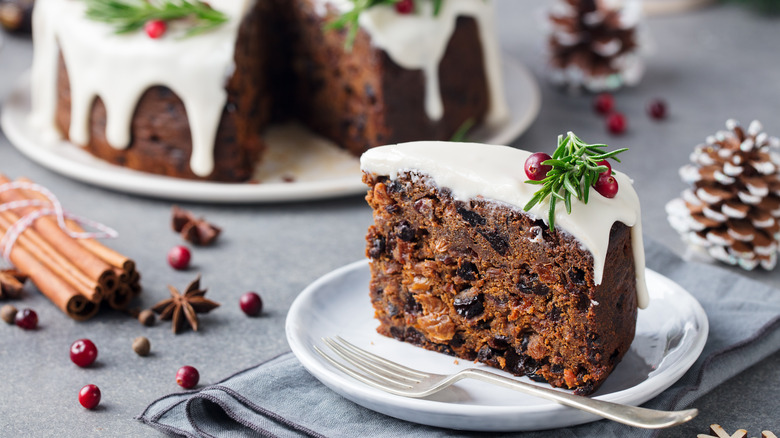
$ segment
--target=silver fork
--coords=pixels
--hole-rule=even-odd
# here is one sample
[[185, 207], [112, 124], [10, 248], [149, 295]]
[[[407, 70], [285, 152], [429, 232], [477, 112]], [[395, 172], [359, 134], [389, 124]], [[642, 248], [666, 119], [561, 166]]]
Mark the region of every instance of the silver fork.
[[479, 369], [470, 368], [451, 375], [443, 375], [415, 370], [388, 360], [364, 350], [337, 336], [333, 338], [322, 338], [323, 342], [337, 355], [356, 369], [348, 367], [328, 355], [315, 345], [313, 348], [325, 359], [337, 368], [352, 377], [370, 386], [395, 395], [416, 398], [421, 398], [442, 390], [460, 380], [470, 378], [504, 387], [572, 407], [618, 422], [632, 426], [650, 429], [658, 429], [677, 425], [688, 421], [698, 414], [698, 409], [690, 409], [679, 411], [662, 411], [614, 403], [576, 395], [526, 383], [505, 377]]

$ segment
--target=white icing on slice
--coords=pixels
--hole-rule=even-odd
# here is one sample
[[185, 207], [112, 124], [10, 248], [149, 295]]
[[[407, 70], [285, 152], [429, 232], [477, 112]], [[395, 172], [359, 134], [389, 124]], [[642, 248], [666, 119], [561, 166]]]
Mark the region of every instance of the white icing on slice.
[[99, 96], [105, 105], [107, 116], [106, 137], [112, 147], [120, 150], [129, 146], [131, 122], [138, 100], [148, 88], [158, 85], [169, 87], [181, 100], [186, 110], [192, 137], [191, 169], [198, 176], [209, 176], [214, 166], [213, 151], [216, 134], [227, 97], [224, 87], [226, 80], [233, 71], [234, 48], [241, 19], [252, 2], [248, 0], [214, 0], [209, 3], [230, 18], [228, 22], [205, 34], [187, 38], [178, 38], [176, 26], [170, 26], [168, 33], [159, 39], [150, 39], [143, 30], [117, 36], [111, 26], [84, 18], [85, 5], [82, 1], [40, 0], [36, 5], [34, 15], [34, 44], [33, 83], [38, 84], [33, 89], [31, 121], [36, 128], [53, 131], [56, 102], [56, 84], [58, 56], [61, 50], [69, 75], [72, 105], [69, 135], [74, 143], [83, 145], [89, 142], [89, 116], [94, 99]]
[[[448, 187], [456, 200], [467, 201], [479, 197], [500, 202], [521, 210], [531, 198], [539, 186], [528, 184], [522, 167], [530, 152], [505, 146], [487, 145], [471, 143], [425, 142], [413, 142], [370, 149], [361, 158], [361, 169], [370, 174], [385, 175], [393, 179], [405, 171], [415, 171], [430, 176], [439, 187]], [[649, 301], [644, 276], [645, 264], [639, 200], [630, 179], [622, 172], [615, 172], [615, 177], [619, 185], [619, 190], [615, 198], [609, 200], [591, 189], [589, 203], [586, 205], [575, 199], [572, 203], [572, 214], [567, 214], [562, 204], [556, 210], [555, 223], [557, 228], [572, 235], [592, 254], [594, 262], [594, 279], [596, 284], [601, 284], [612, 223], [621, 222], [631, 228], [639, 307], [645, 308]], [[546, 221], [550, 202], [546, 200], [535, 206], [527, 213]]]

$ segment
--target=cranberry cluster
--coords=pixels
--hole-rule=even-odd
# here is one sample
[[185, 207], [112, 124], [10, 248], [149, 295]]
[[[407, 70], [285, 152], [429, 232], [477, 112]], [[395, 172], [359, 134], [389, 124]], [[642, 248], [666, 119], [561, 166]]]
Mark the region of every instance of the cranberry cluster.
[[[594, 100], [594, 109], [598, 114], [606, 116], [606, 122], [607, 130], [611, 133], [617, 135], [624, 133], [629, 125], [626, 117], [622, 112], [615, 110], [615, 101], [613, 95], [609, 93], [600, 93]], [[650, 101], [647, 107], [647, 112], [650, 117], [656, 120], [660, 120], [666, 118], [666, 103], [662, 100], [657, 98]]]
[[[524, 167], [526, 175], [530, 180], [539, 181], [544, 179], [549, 171], [552, 170], [552, 166], [543, 164], [547, 160], [553, 159], [547, 154], [542, 152], [538, 152], [530, 155], [525, 162]], [[607, 160], [602, 160], [596, 164], [608, 167], [599, 176], [593, 187], [598, 193], [607, 198], [614, 198], [618, 191], [618, 183], [612, 174], [612, 170], [611, 166]]]

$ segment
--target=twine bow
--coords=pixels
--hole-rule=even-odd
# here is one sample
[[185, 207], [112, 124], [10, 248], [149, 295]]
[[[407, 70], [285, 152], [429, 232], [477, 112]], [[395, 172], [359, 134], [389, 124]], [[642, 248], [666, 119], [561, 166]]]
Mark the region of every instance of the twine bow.
[[[118, 235], [117, 231], [101, 223], [66, 212], [57, 198], [52, 192], [39, 184], [23, 182], [11, 182], [0, 185], [0, 193], [10, 190], [21, 189], [38, 192], [46, 197], [48, 201], [35, 199], [12, 201], [0, 205], [0, 212], [32, 206], [43, 207], [22, 217], [11, 226], [0, 241], [0, 249], [5, 260], [10, 263], [10, 257], [11, 251], [19, 236], [39, 218], [43, 216], [55, 216], [60, 228], [71, 237], [76, 239], [99, 238], [116, 238]], [[65, 222], [66, 218], [81, 225], [98, 230], [89, 232], [76, 232], [70, 229]]]

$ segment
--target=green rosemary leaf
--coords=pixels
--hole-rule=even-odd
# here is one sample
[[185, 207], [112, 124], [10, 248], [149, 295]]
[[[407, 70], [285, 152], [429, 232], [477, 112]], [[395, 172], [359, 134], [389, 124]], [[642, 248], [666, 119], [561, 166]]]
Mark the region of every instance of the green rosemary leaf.
[[[555, 210], [556, 199], [555, 197], [551, 197], [550, 199], [550, 203], [548, 216], [548, 220], [549, 224], [554, 224]], [[550, 225], [551, 228], [554, 225]]]
[[[564, 185], [566, 189], [568, 192], [566, 193], [573, 193], [577, 195], [579, 198], [579, 191], [577, 187], [572, 183], [572, 178], [571, 174], [567, 173], [565, 174], [564, 175]], [[566, 209], [569, 211], [570, 213], [570, 209]]]
[[604, 144], [587, 144], [571, 132], [564, 136], [559, 136], [556, 147], [551, 159], [545, 160], [542, 164], [552, 166], [552, 168], [541, 181], [526, 181], [535, 184], [542, 184], [541, 188], [535, 192], [531, 199], [523, 209], [527, 211], [544, 200], [549, 198], [548, 226], [554, 229], [555, 208], [557, 201], [561, 200], [565, 203], [567, 214], [571, 213], [573, 206], [573, 197], [587, 205], [589, 198], [590, 190], [597, 181], [600, 174], [607, 170], [607, 166], [598, 164], [601, 161], [611, 159], [620, 162], [617, 155], [629, 149], [623, 148], [612, 151], [607, 151], [608, 146]]
[[544, 165], [549, 165], [555, 167], [559, 167], [568, 168], [572, 167], [570, 163], [566, 161], [562, 160], [554, 159], [550, 159], [543, 162], [541, 163]]
[[474, 118], [469, 118], [463, 123], [453, 135], [450, 141], [455, 142], [463, 142], [467, 140], [467, 135], [470, 130], [474, 127], [475, 123]]
[[[624, 149], [620, 149], [613, 151], [597, 155], [594, 155], [590, 157], [591, 159], [595, 161], [599, 161], [614, 157], [616, 155], [629, 149], [625, 148], [622, 148]], [[620, 160], [616, 158], [615, 157], [615, 161], [620, 162]]]
[[434, 16], [437, 16], [440, 12], [442, 7], [443, 1], [444, 0], [433, 0], [434, 10]]
[[106, 23], [113, 26], [116, 34], [123, 34], [137, 31], [143, 28], [146, 23], [152, 20], [170, 21], [175, 20], [188, 20], [190, 26], [183, 36], [192, 36], [209, 31], [228, 21], [228, 17], [223, 13], [214, 9], [208, 4], [199, 0], [164, 0], [160, 2], [152, 2], [132, 0], [84, 0], [87, 8], [85, 14], [89, 19]]
[[[392, 6], [402, 0], [348, 0], [353, 4], [353, 8], [325, 25], [325, 30], [336, 30], [347, 29], [347, 35], [345, 39], [345, 48], [348, 52], [352, 50], [358, 32], [360, 15], [367, 10], [378, 5], [385, 5]], [[440, 13], [444, 0], [426, 0], [433, 2], [434, 17]]]

